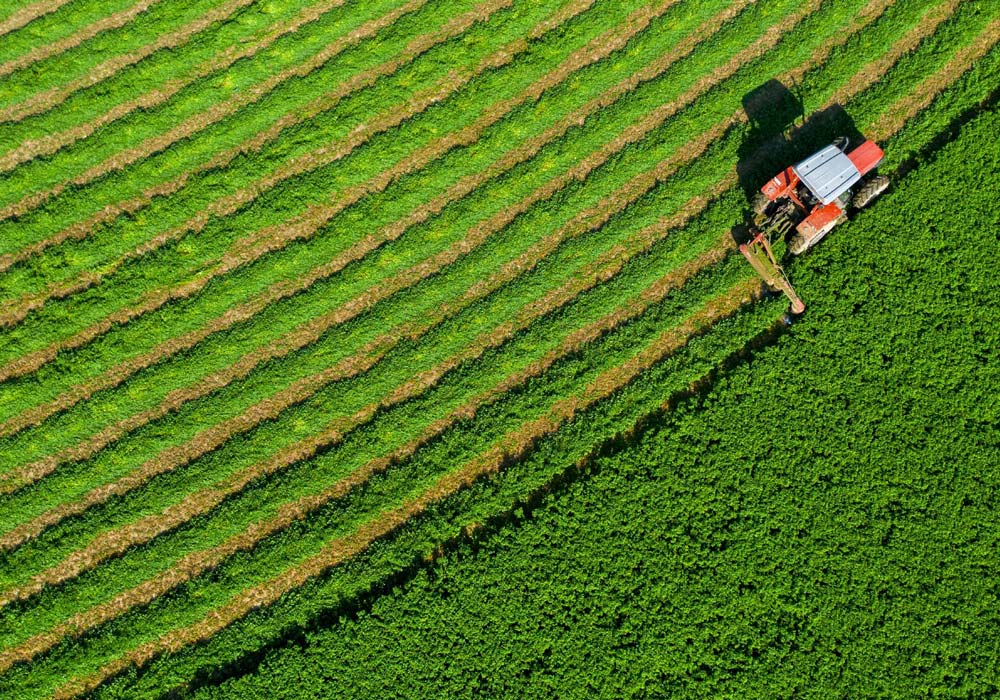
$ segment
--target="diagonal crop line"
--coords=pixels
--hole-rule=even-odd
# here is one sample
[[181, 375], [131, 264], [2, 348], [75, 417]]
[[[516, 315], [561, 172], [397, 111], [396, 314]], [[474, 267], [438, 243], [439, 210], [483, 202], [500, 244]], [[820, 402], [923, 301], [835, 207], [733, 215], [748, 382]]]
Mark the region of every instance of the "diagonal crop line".
[[[331, 326], [351, 319], [384, 298], [404, 289], [437, 272], [479, 246], [535, 204], [549, 198], [574, 180], [583, 180], [594, 170], [628, 145], [639, 140], [716, 83], [731, 75], [748, 59], [764, 53], [779, 40], [783, 33], [776, 24], [759, 40], [733, 57], [709, 79], [700, 79], [693, 88], [676, 100], [663, 104], [565, 173], [541, 186], [519, 202], [478, 225], [463, 239], [442, 252], [396, 276], [387, 284], [375, 287], [332, 312], [304, 324], [277, 342], [204, 379], [188, 391], [191, 398], [203, 395], [247, 374], [263, 361], [279, 357], [314, 341]], [[612, 197], [614, 205], [623, 208], [656, 185], [658, 181], [697, 156], [730, 125], [726, 122], [717, 130], [706, 131], [681, 156], [667, 158], [655, 168], [631, 180]], [[57, 468], [61, 455], [53, 455], [8, 473], [6, 491], [15, 490], [24, 484], [36, 481]], [[32, 521], [0, 538], [0, 549], [8, 545], [15, 546], [59, 512], [58, 507]], [[112, 434], [98, 436], [80, 446], [66, 451], [75, 460], [83, 459], [107, 444]], [[566, 227], [546, 239], [547, 252], [554, 250], [567, 235], [576, 235], [586, 228]], [[141, 466], [139, 471], [172, 469], [179, 465], [167, 459]], [[807, 6], [800, 14], [787, 17], [780, 25], [787, 31], [811, 11]], [[107, 497], [100, 488], [92, 492], [99, 503]], [[88, 501], [86, 497], [74, 504], [65, 504], [59, 508], [71, 508]], [[167, 410], [165, 402], [156, 412]], [[123, 478], [123, 484], [135, 474]]]
[[[324, 0], [301, 10], [293, 19], [266, 28], [255, 38], [230, 47], [197, 66], [182, 78], [173, 79], [131, 100], [118, 104], [107, 112], [91, 120], [60, 132], [26, 140], [0, 157], [0, 172], [6, 172], [37, 157], [50, 155], [71, 144], [86, 138], [101, 128], [138, 110], [149, 110], [164, 103], [185, 88], [204, 77], [224, 70], [240, 60], [253, 57], [282, 37], [297, 31], [303, 26], [316, 21], [331, 10], [343, 5], [346, 0]], [[5, 261], [11, 256], [0, 256], [0, 273], [14, 263]], [[38, 252], [52, 244], [46, 238], [45, 245], [33, 252]]]
[[[353, 318], [384, 298], [412, 285], [462, 255], [470, 242], [481, 241], [509, 224], [515, 217], [577, 177], [585, 177], [585, 172], [575, 169], [540, 187], [517, 205], [477, 225], [461, 243], [395, 277], [390, 284], [375, 287], [323, 316], [309, 321], [266, 347], [243, 357], [236, 363], [203, 379], [197, 384], [172, 392], [158, 407], [111, 426], [84, 443], [4, 475], [9, 481], [4, 487], [8, 492], [41, 478], [65, 461], [84, 459], [131, 430], [177, 408], [180, 404], [216, 390], [236, 379], [245, 376], [262, 362], [284, 356], [313, 342], [330, 328]], [[272, 410], [265, 413], [258, 407], [252, 407], [239, 416], [204, 432], [188, 443], [173, 450], [169, 459], [163, 455], [143, 465], [135, 472], [105, 487], [96, 489], [79, 501], [52, 509], [27, 525], [25, 529], [10, 532], [0, 538], [0, 548], [19, 545], [26, 533], [33, 532], [65, 517], [68, 512], [101, 502], [120, 489], [131, 490], [155, 475], [188, 462], [227, 440], [227, 435], [250, 429], [267, 415], [304, 400], [303, 389], [321, 382], [326, 384], [368, 369], [377, 359], [370, 355], [387, 342], [395, 343], [401, 338], [389, 334], [306, 383], [299, 382], [283, 394], [283, 400], [270, 403]], [[550, 238], [549, 251], [567, 236], [580, 233], [601, 214], [596, 208], [579, 216]], [[478, 285], [476, 295], [483, 296], [489, 291], [482, 285]], [[673, 159], [667, 159], [661, 166], [676, 169]], [[514, 269], [510, 274], [512, 279], [518, 271]], [[471, 295], [468, 304], [477, 296]]]
[[[178, 48], [189, 42], [193, 36], [205, 30], [215, 23], [223, 21], [239, 9], [251, 4], [256, 0], [231, 0], [223, 5], [213, 8], [191, 23], [172, 32], [160, 35], [155, 41], [135, 51], [112, 58], [92, 68], [88, 73], [65, 84], [46, 90], [10, 107], [0, 110], [0, 122], [15, 122], [30, 116], [42, 113], [60, 104], [77, 91], [91, 87], [111, 77], [124, 69], [141, 61], [160, 50]], [[144, 0], [141, 4], [150, 5], [161, 0]]]
[[[725, 309], [735, 310], [743, 301], [733, 305], [737, 297], [752, 298], [752, 289], [759, 288], [757, 281], [753, 279], [738, 285], [732, 293], [718, 298], [699, 313], [707, 316], [685, 334], [673, 329], [666, 332], [632, 360], [603, 374], [580, 395], [558, 401], [547, 417], [526, 424], [526, 429], [511, 434], [498, 446], [459, 470], [443, 477], [435, 488], [387, 517], [383, 515], [374, 525], [389, 523], [374, 536], [365, 535], [359, 548], [346, 556], [352, 556], [363, 549], [375, 539], [389, 533], [431, 503], [442, 498], [474, 480], [497, 470], [526, 450], [538, 439], [555, 430], [581, 410], [616, 391], [672, 350], [683, 345], [687, 338], [701, 327], [710, 326], [713, 319], [725, 314]], [[286, 582], [293, 588], [347, 558], [335, 555], [331, 564], [331, 552], [341, 552], [343, 540], [335, 540], [324, 547], [320, 554], [289, 570], [262, 587], [256, 587], [237, 595], [228, 605], [215, 610], [194, 626], [172, 630], [155, 642], [145, 644], [101, 668], [96, 674], [69, 682], [57, 691], [56, 697], [70, 698], [93, 688], [130, 665], [140, 665], [160, 654], [210, 636], [256, 607], [268, 604], [291, 588], [286, 588], [262, 603], [261, 590], [268, 596], [274, 592], [276, 582]], [[922, 86], [937, 85], [942, 89], [965, 71], [976, 57], [974, 51], [962, 56], [963, 61], [952, 60], [941, 72], [928, 79]], [[64, 623], [66, 634], [81, 633], [84, 614]], [[921, 108], [910, 107], [895, 127], [893, 133]], [[0, 671], [25, 658], [0, 657]], [[149, 589], [155, 582], [148, 582], [133, 590], [137, 596], [150, 595]], [[112, 614], [126, 602], [117, 598], [112, 608], [107, 608], [103, 614]], [[248, 606], [241, 604], [233, 606], [234, 601], [246, 601], [249, 595], [257, 602]], [[1000, 39], [1000, 20], [990, 27]], [[981, 47], [981, 56], [990, 48], [991, 44]], [[366, 526], [349, 539], [368, 531]], [[28, 658], [43, 652], [35, 650]], [[178, 574], [176, 569], [166, 575]]]
[[[139, 605], [146, 604], [188, 580], [218, 565], [236, 552], [250, 549], [260, 540], [283, 529], [323, 503], [347, 492], [372, 476], [375, 468], [383, 470], [393, 463], [394, 457], [372, 460], [368, 474], [363, 467], [325, 491], [284, 505], [276, 517], [253, 524], [244, 532], [229, 538], [219, 545], [186, 555], [173, 567], [162, 574], [120, 594], [110, 601], [87, 610], [14, 648], [0, 652], [0, 673], [16, 661], [25, 661], [47, 650], [67, 636], [76, 635], [113, 619]], [[563, 356], [586, 343], [591, 336], [598, 337], [625, 319], [630, 312], [619, 310], [591, 325], [568, 336], [560, 347], [524, 371], [511, 375], [491, 389], [455, 411], [453, 416], [471, 416], [484, 403], [492, 401], [510, 389], [545, 371], [559, 356]], [[456, 419], [451, 416], [433, 424], [428, 431], [437, 433]], [[673, 276], [674, 282], [682, 281], [684, 273], [676, 270]], [[416, 449], [415, 441], [396, 452]]]
[[[301, 292], [318, 280], [328, 277], [388, 241], [397, 238], [409, 227], [422, 222], [448, 205], [536, 154], [543, 146], [558, 138], [598, 109], [609, 105], [640, 82], [660, 74], [701, 39], [689, 37], [634, 76], [614, 86], [598, 98], [570, 114], [541, 136], [530, 140], [478, 175], [464, 178], [445, 193], [385, 230], [381, 237], [366, 237], [344, 255], [315, 268], [297, 281], [277, 282], [255, 300], [242, 305], [189, 334], [166, 342], [132, 363], [127, 371], [113, 368], [92, 385], [78, 387], [21, 422], [0, 424], [0, 435], [9, 434], [90, 396], [94, 391], [115, 386], [133, 373], [197, 343], [206, 336], [251, 318], [275, 301]], [[473, 125], [437, 140], [366, 184], [343, 195], [336, 204], [343, 207], [365, 195], [381, 191], [402, 175], [419, 170], [454, 147], [475, 142], [483, 131], [529, 100], [535, 100], [546, 90], [562, 82], [575, 71], [604, 58], [645, 25], [637, 22], [626, 22], [626, 33], [610, 30], [567, 58], [564, 62], [513, 98], [495, 104]], [[198, 292], [211, 280], [211, 276], [198, 278], [181, 287], [160, 290], [146, 297], [146, 303], [112, 315], [70, 338], [16, 359], [0, 369], [0, 381], [30, 373], [55, 357], [60, 351], [78, 347], [107, 331], [115, 324], [126, 322], [158, 308], [172, 299], [184, 298]], [[696, 30], [692, 36], [702, 37], [713, 29], [710, 20]], [[723, 21], [732, 13], [728, 10], [713, 19]], [[741, 0], [732, 7], [744, 7], [750, 0]], [[584, 3], [574, 2], [572, 6], [580, 8]]]
[[72, 0], [40, 0], [40, 1], [22, 8], [0, 22], [0, 37], [23, 27], [45, 15], [53, 13]]
[[[527, 423], [520, 430], [505, 436], [495, 448], [439, 478], [431, 488], [417, 497], [363, 525], [353, 534], [328, 542], [320, 552], [264, 583], [241, 592], [191, 626], [171, 630], [152, 642], [143, 644], [101, 668], [97, 673], [84, 679], [75, 679], [56, 690], [55, 698], [70, 698], [92, 688], [131, 665], [141, 665], [165, 651], [175, 650], [211, 636], [257, 608], [272, 604], [283, 594], [301, 586], [310, 579], [360, 553], [376, 540], [388, 535], [432, 504], [452, 494], [476, 480], [499, 471], [513, 456], [526, 451], [534, 441], [555, 430], [579, 412], [626, 385], [648, 366], [683, 347], [689, 338], [709, 328], [718, 320], [733, 313], [752, 298], [759, 285], [743, 282], [716, 298], [681, 324], [663, 333], [628, 363], [601, 374], [579, 395], [558, 401], [550, 408], [548, 416]], [[276, 518], [293, 522], [301, 517], [295, 503]], [[167, 577], [183, 575], [179, 569], [171, 569], [161, 580], [167, 583]], [[123, 596], [120, 606], [128, 605]]]
[[[391, 397], [358, 412], [347, 421], [338, 418], [322, 434], [308, 438], [284, 450], [277, 456], [243, 470], [212, 489], [193, 494], [165, 511], [104, 534], [57, 565], [32, 578], [29, 583], [0, 594], [0, 606], [30, 597], [46, 586], [61, 583], [113, 556], [120, 555], [130, 547], [142, 544], [211, 509], [255, 480], [313, 456], [320, 449], [340, 440], [344, 432], [397, 403], [412, 399], [435, 384], [442, 376], [460, 363], [475, 359], [486, 350], [480, 349], [445, 362], [421, 376], [432, 379], [415, 393], [411, 391], [395, 392]], [[664, 218], [617, 245], [586, 266], [575, 278], [528, 306], [517, 322], [504, 324], [505, 332], [492, 334], [489, 347], [496, 347], [537, 319], [568, 303], [600, 282], [611, 279], [634, 256], [650, 248], [669, 231], [681, 227], [705, 210], [708, 204], [736, 184], [736, 173], [730, 173], [705, 194], [697, 196], [682, 206], [676, 215]], [[892, 45], [884, 55], [866, 65], [847, 83], [836, 91], [819, 110], [851, 98], [879, 80], [897, 61], [933, 32], [959, 6], [959, 0], [952, 0], [925, 14], [920, 23]], [[686, 278], [726, 256], [733, 248], [732, 237], [726, 236], [720, 244], [702, 254], [695, 263], [686, 264]], [[656, 303], [671, 289], [663, 280], [676, 279], [671, 272], [640, 295], [643, 302]], [[504, 267], [510, 269], [531, 269], [538, 261], [532, 249]], [[419, 331], [395, 329], [381, 340], [388, 341], [403, 334], [414, 338]], [[487, 292], [497, 288], [502, 281], [495, 272], [492, 284], [486, 284]], [[381, 342], [376, 340], [367, 349], [373, 353]]]
[[[280, 85], [296, 77], [303, 77], [323, 66], [346, 49], [374, 35], [394, 23], [399, 17], [414, 12], [427, 4], [428, 0], [410, 0], [381, 17], [367, 22], [345, 36], [339, 37], [304, 62], [289, 67], [248, 88], [189, 117], [167, 132], [147, 139], [139, 145], [120, 152], [89, 168], [85, 171], [49, 189], [27, 195], [17, 202], [0, 208], [0, 219], [23, 215], [64, 191], [67, 187], [84, 185], [164, 150], [178, 141], [188, 138], [223, 119], [260, 100]], [[444, 27], [420, 36], [412, 42], [399, 57], [356, 75], [332, 91], [334, 104], [342, 98], [373, 83], [377, 78], [391, 74], [437, 44], [458, 34], [476, 21], [482, 21], [500, 9], [511, 6], [514, 0], [484, 0], [476, 9], [451, 19]]]
[[[333, 90], [316, 98], [304, 107], [285, 114], [268, 127], [235, 147], [218, 154], [204, 163], [168, 181], [147, 189], [140, 197], [106, 206], [88, 219], [75, 223], [47, 238], [28, 245], [16, 252], [0, 255], [0, 273], [16, 264], [24, 261], [48, 248], [70, 240], [82, 240], [99, 225], [109, 223], [123, 214], [132, 215], [151, 204], [155, 197], [166, 197], [182, 189], [191, 177], [206, 171], [226, 168], [238, 155], [256, 152], [275, 139], [285, 130], [334, 107], [346, 94], [342, 85]], [[363, 73], [365, 79], [354, 78], [354, 90], [369, 86], [379, 77], [385, 76], [417, 57], [416, 51], [424, 52], [431, 47], [422, 48], [419, 39], [404, 52], [402, 63], [399, 58]], [[548, 28], [540, 25], [529, 39], [535, 38], [590, 8], [595, 0], [571, 0], [550, 18]], [[12, 209], [0, 210], [0, 218], [4, 218], [4, 210], [11, 216]], [[343, 0], [332, 0], [331, 4], [342, 4]], [[418, 9], [412, 4], [407, 7]]]
[[[706, 195], [700, 195], [687, 203], [677, 215], [666, 217], [640, 231], [587, 265], [573, 278], [524, 307], [513, 319], [504, 322], [491, 332], [481, 333], [471, 345], [433, 368], [421, 373], [386, 397], [365, 407], [349, 417], [336, 419], [320, 434], [306, 438], [275, 455], [235, 474], [213, 487], [197, 492], [159, 513], [102, 534], [82, 549], [74, 552], [59, 564], [33, 577], [27, 584], [0, 593], [0, 608], [13, 601], [26, 599], [48, 586], [59, 584], [132, 547], [143, 544], [207, 512], [262, 477], [290, 467], [339, 442], [347, 432], [394, 406], [413, 399], [435, 387], [445, 375], [461, 365], [477, 359], [490, 348], [499, 347], [539, 319], [568, 304], [586, 291], [611, 278], [635, 255], [648, 249], [669, 232], [685, 225], [694, 215], [686, 213], [707, 206]], [[608, 332], [618, 324], [634, 317], [696, 274], [725, 257], [734, 246], [728, 233], [722, 243], [664, 276], [638, 296], [639, 302], [608, 316], [591, 328]], [[442, 319], [436, 318], [428, 322], [404, 324], [371, 344], [359, 359], [361, 365], [368, 365], [377, 351], [379, 359], [395, 341], [424, 332], [419, 326], [437, 325]], [[495, 389], [480, 396], [454, 413], [450, 420], [437, 422], [430, 435], [411, 445], [414, 450], [453, 422], [455, 416], [466, 416], [514, 386], [514, 379], [508, 378]], [[479, 298], [538, 262], [526, 255], [494, 274], [492, 280], [473, 296]], [[532, 367], [541, 372], [566, 354], [550, 353], [546, 362]], [[469, 301], [464, 299], [442, 309], [441, 316], [452, 315]], [[574, 349], [580, 346], [583, 337], [592, 338], [578, 331], [571, 334]]]
[[49, 43], [43, 43], [22, 55], [0, 64], [0, 78], [5, 77], [16, 71], [40, 61], [57, 55], [76, 47], [103, 32], [123, 27], [152, 6], [159, 4], [162, 0], [140, 0], [133, 5], [126, 9], [105, 17], [82, 28], [78, 31], [62, 39]]
[[[95, 286], [130, 261], [141, 257], [191, 232], [200, 232], [212, 218], [230, 215], [254, 200], [261, 194], [283, 181], [344, 157], [375, 135], [397, 126], [445, 98], [481, 73], [503, 66], [512, 61], [513, 53], [493, 55], [481, 62], [474, 72], [452, 70], [439, 85], [421, 92], [407, 104], [407, 109], [387, 113], [380, 119], [361, 125], [352, 131], [349, 137], [296, 157], [273, 173], [246, 187], [216, 201], [184, 223], [156, 236], [94, 272], [86, 272], [71, 280], [54, 283], [40, 293], [26, 295], [0, 315], [0, 326], [15, 324], [53, 298], [63, 298]], [[497, 11], [511, 5], [514, 0], [486, 0], [473, 10], [450, 20], [443, 28], [415, 40], [410, 46], [419, 45], [421, 50], [404, 52], [411, 55], [388, 62], [373, 71], [366, 71], [339, 85], [334, 91], [339, 99], [372, 83], [378, 76], [376, 71], [390, 69], [394, 70], [440, 42], [459, 35], [477, 22], [484, 21]], [[174, 130], [154, 139], [172, 143], [176, 134], [189, 128], [189, 120]], [[130, 162], [139, 156], [142, 147], [114, 156]], [[231, 101], [214, 105], [222, 110], [232, 108]], [[234, 96], [241, 100], [249, 98], [253, 90]], [[411, 0], [410, 5], [424, 4], [428, 0]], [[519, 40], [516, 45], [523, 48], [527, 41]]]

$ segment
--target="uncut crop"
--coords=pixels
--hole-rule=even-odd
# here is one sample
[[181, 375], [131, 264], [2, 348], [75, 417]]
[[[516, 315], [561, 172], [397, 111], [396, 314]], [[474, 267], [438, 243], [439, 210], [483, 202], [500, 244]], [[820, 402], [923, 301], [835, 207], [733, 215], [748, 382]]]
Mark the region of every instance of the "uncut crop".
[[[1000, 74], [1000, 5], [972, 0], [455, 0], [323, 0], [271, 3], [260, 0], [17, 0], [0, 11], [0, 687], [1, 698], [161, 697], [232, 675], [300, 627], [387, 601], [396, 582], [558, 481], [565, 469], [712, 380], [719, 367], [780, 336], [785, 303], [764, 293], [731, 236], [749, 210], [736, 165], [764, 171], [776, 160], [804, 156], [838, 136], [822, 117], [835, 112], [886, 150], [883, 173], [906, 178], [945, 139], [957, 119], [994, 101]], [[803, 114], [765, 134], [743, 109], [743, 97], [771, 79], [793, 87]]]

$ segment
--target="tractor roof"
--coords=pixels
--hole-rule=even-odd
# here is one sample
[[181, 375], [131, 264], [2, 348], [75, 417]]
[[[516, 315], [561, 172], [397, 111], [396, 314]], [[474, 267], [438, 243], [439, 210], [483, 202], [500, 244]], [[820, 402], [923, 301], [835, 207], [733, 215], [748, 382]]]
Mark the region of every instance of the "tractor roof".
[[830, 145], [794, 166], [795, 172], [814, 196], [824, 204], [829, 204], [861, 178], [861, 173], [848, 156], [835, 146]]

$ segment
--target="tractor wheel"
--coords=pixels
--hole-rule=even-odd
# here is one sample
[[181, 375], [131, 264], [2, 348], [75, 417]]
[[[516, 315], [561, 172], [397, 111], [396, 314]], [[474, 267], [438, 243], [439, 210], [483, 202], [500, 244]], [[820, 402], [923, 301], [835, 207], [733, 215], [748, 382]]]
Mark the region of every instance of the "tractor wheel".
[[767, 208], [771, 202], [764, 193], [759, 192], [755, 194], [752, 203], [752, 209], [754, 214], [758, 216], [764, 216]]
[[853, 199], [853, 204], [856, 209], [862, 209], [870, 203], [889, 187], [890, 181], [888, 177], [884, 176], [876, 176], [867, 182], [858, 190]]
[[800, 233], [796, 232], [789, 240], [788, 245], [788, 250], [790, 254], [797, 256], [809, 249], [812, 242], [807, 242], [805, 238]]

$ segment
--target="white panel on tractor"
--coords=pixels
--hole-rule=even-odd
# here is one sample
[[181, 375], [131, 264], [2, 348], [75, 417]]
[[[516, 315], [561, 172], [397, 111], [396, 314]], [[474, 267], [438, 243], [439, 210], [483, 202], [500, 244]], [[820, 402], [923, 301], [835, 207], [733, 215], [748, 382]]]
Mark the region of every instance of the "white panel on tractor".
[[861, 178], [861, 173], [849, 158], [836, 146], [830, 145], [794, 166], [794, 170], [812, 194], [824, 204], [832, 202]]

